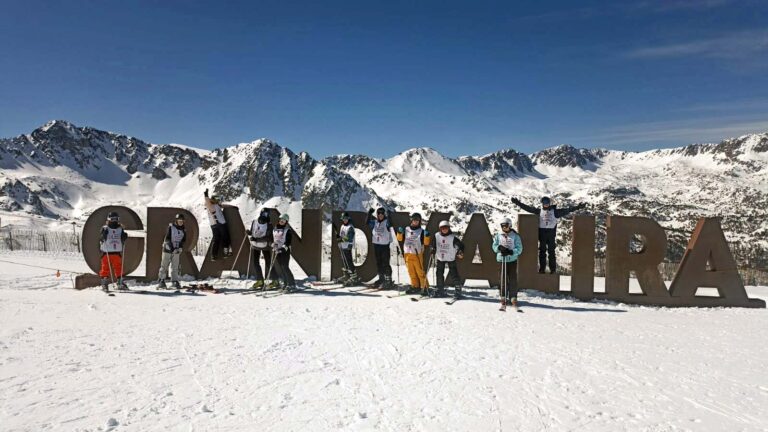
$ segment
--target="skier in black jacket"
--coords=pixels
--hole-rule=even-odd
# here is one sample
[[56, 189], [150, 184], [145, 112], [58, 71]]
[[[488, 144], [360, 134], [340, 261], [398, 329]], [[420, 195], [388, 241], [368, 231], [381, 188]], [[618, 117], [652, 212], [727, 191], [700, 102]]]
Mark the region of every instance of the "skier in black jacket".
[[524, 210], [531, 213], [539, 215], [539, 273], [545, 272], [548, 257], [549, 270], [552, 274], [556, 273], [557, 266], [555, 253], [557, 224], [559, 219], [579, 209], [583, 208], [587, 205], [582, 203], [575, 206], [562, 209], [558, 209], [556, 205], [553, 205], [551, 199], [545, 196], [541, 200], [541, 209], [526, 205], [515, 198], [510, 199], [512, 202]]
[[180, 289], [180, 255], [183, 250], [186, 238], [185, 225], [185, 218], [182, 213], [178, 213], [169, 225], [164, 238], [161, 264], [158, 277], [159, 280], [157, 289], [167, 289], [166, 280], [168, 274], [169, 266], [171, 270], [171, 279], [174, 289]]

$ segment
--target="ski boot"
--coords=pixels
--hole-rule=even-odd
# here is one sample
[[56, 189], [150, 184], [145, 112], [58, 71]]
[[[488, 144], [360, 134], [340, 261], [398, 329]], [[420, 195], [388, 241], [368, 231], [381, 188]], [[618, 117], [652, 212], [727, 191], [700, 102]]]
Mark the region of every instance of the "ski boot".
[[124, 281], [120, 281], [118, 284], [118, 288], [116, 288], [120, 291], [126, 291], [130, 290], [130, 289]]
[[382, 274], [378, 274], [378, 278], [372, 285], [373, 288], [380, 288], [382, 285], [384, 280], [384, 276]]
[[345, 286], [354, 286], [359, 285], [361, 281], [360, 280], [356, 273], [350, 273], [349, 277], [346, 280], [343, 284]]
[[105, 292], [109, 292], [109, 279], [107, 278], [101, 278], [101, 289]]
[[160, 279], [156, 287], [156, 290], [164, 290], [168, 288], [164, 279]]
[[[418, 292], [419, 290], [418, 288], [414, 288], [412, 285], [408, 285], [405, 287], [405, 291], [404, 291], [406, 295], [409, 294], [413, 294]], [[422, 291], [424, 291], [423, 289]]]
[[441, 297], [446, 297], [446, 293], [444, 287], [437, 287], [434, 291], [434, 295], [432, 296], [440, 298]]
[[455, 287], [453, 298], [456, 299], [460, 299], [462, 296], [462, 287], [460, 286], [456, 286], [458, 287]]
[[233, 255], [232, 250], [231, 248], [225, 248], [224, 251], [224, 256], [227, 257], [231, 257]]
[[277, 288], [279, 288], [279, 282], [276, 280], [270, 280], [270, 282], [266, 285], [266, 289], [269, 290], [273, 290]]
[[349, 272], [345, 269], [342, 269], [343, 273], [342, 276], [339, 277], [333, 280], [336, 283], [340, 284], [345, 285], [350, 276]]
[[297, 291], [297, 286], [294, 284], [289, 284], [291, 285], [286, 285], [283, 290], [286, 293], [292, 293]]
[[428, 288], [422, 288], [420, 292], [421, 297], [432, 297], [432, 290], [431, 290]]
[[251, 289], [255, 290], [264, 288], [264, 280], [257, 280], [252, 284]]
[[176, 290], [180, 290], [181, 288], [180, 282], [178, 281], [173, 281], [172, 284], [174, 289]]
[[387, 290], [394, 288], [394, 284], [392, 280], [391, 276], [385, 276], [384, 282], [383, 283], [381, 287], [382, 289]]

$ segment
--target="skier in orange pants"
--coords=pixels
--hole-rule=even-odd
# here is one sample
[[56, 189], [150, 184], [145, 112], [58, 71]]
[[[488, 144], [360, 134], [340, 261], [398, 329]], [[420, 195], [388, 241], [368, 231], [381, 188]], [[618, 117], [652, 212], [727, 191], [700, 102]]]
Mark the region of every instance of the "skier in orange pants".
[[422, 219], [420, 213], [414, 213], [410, 217], [411, 221], [410, 225], [404, 228], [399, 226], [397, 237], [398, 241], [403, 243], [404, 259], [410, 278], [411, 284], [405, 293], [415, 293], [420, 291], [426, 294], [429, 284], [423, 266], [423, 254], [425, 247], [429, 245], [430, 239], [428, 232], [421, 227]]
[[107, 224], [102, 227], [100, 237], [100, 249], [102, 253], [101, 264], [99, 274], [101, 278], [101, 283], [103, 291], [108, 291], [108, 286], [110, 282], [120, 281], [119, 289], [127, 289], [122, 281], [123, 271], [122, 258], [125, 242], [128, 236], [124, 228], [119, 222], [119, 216], [116, 211], [108, 214]]

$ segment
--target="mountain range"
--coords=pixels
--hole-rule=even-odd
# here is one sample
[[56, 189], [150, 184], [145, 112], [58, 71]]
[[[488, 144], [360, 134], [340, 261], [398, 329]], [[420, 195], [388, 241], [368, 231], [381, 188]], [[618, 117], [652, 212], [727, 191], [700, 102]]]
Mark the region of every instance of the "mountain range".
[[[203, 212], [202, 193], [206, 187], [241, 209], [244, 220], [249, 220], [262, 205], [276, 207], [291, 214], [293, 224], [300, 228], [300, 207], [361, 210], [382, 205], [396, 211], [418, 211], [427, 216], [432, 211], [453, 211], [452, 222], [460, 232], [472, 213], [483, 212], [494, 227], [504, 216], [515, 217], [519, 210], [510, 202], [513, 196], [535, 206], [543, 195], [550, 196], [562, 207], [581, 202], [598, 218], [598, 255], [604, 241], [604, 217], [609, 214], [652, 217], [665, 228], [670, 239], [669, 260], [679, 259], [698, 217], [721, 215], [724, 231], [741, 264], [766, 268], [768, 239], [768, 133], [752, 134], [708, 144], [691, 144], [684, 147], [637, 152], [602, 149], [580, 149], [564, 144], [527, 155], [509, 148], [481, 156], [447, 157], [430, 148], [414, 148], [386, 159], [344, 154], [317, 159], [305, 152], [296, 153], [266, 138], [208, 152], [176, 144], [152, 144], [132, 137], [56, 120], [19, 137], [0, 139], [0, 215], [12, 224], [45, 224], [65, 227], [70, 221], [83, 222], [93, 209], [109, 204], [124, 204], [142, 214], [147, 206], [178, 206], [190, 209], [204, 226], [207, 220]], [[563, 221], [559, 234], [562, 255], [568, 254], [570, 223]]]

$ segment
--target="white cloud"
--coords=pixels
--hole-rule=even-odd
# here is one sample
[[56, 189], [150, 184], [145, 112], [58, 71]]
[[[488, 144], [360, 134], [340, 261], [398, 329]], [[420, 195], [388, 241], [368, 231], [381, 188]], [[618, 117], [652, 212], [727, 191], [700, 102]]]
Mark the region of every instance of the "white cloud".
[[763, 51], [768, 50], [768, 30], [751, 30], [732, 33], [713, 38], [693, 40], [682, 42], [664, 44], [634, 49], [626, 53], [626, 57], [641, 59], [666, 58], [692, 56], [710, 58], [730, 59], [741, 58], [756, 55], [764, 55]]
[[578, 138], [574, 141], [598, 143], [605, 145], [640, 144], [645, 143], [652, 144], [665, 143], [669, 145], [684, 145], [697, 142], [718, 142], [725, 138], [739, 136], [751, 133], [763, 133], [768, 131], [768, 115], [762, 118], [744, 119], [717, 117], [642, 123], [620, 126], [606, 129], [599, 133], [589, 136]]

